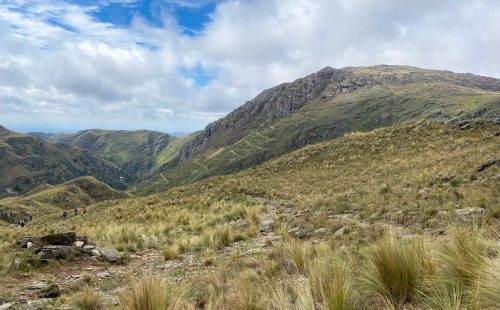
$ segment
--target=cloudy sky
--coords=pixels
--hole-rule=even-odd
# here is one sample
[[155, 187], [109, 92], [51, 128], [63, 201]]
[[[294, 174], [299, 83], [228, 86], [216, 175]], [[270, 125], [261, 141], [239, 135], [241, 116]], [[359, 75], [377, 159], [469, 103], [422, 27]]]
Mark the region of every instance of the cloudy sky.
[[462, 0], [186, 0], [0, 0], [0, 124], [17, 131], [71, 131], [88, 128], [131, 129], [145, 128], [170, 132], [187, 132], [199, 129], [255, 96], [263, 89], [315, 72], [327, 65], [338, 67], [382, 64], [402, 64], [486, 75], [500, 78], [500, 0], [478, 1]]

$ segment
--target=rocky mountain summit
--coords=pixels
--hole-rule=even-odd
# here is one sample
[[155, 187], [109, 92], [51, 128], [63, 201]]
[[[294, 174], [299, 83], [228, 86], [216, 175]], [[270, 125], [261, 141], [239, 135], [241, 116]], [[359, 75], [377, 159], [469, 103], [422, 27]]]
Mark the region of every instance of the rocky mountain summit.
[[232, 173], [251, 167], [309, 144], [330, 140], [354, 131], [368, 131], [378, 128], [402, 123], [415, 122], [423, 119], [441, 122], [465, 123], [476, 118], [500, 122], [500, 80], [487, 77], [403, 66], [383, 66], [335, 69], [327, 67], [317, 72], [289, 83], [282, 84], [264, 91], [223, 118], [208, 125], [205, 130], [183, 145], [178, 156], [158, 168], [152, 176], [145, 179], [134, 187], [134, 193], [141, 195], [161, 191], [175, 186], [188, 184], [212, 176]]

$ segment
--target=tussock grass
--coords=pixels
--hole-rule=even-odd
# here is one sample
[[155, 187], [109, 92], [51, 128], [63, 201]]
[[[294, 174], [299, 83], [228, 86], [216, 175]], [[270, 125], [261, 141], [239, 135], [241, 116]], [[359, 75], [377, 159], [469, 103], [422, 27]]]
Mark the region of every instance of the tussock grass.
[[100, 310], [105, 309], [104, 301], [100, 293], [94, 291], [90, 288], [86, 288], [83, 292], [77, 295], [74, 300], [74, 304], [77, 309], [84, 310]]
[[366, 253], [366, 264], [363, 274], [363, 280], [366, 290], [371, 293], [373, 297], [380, 298], [389, 302], [396, 307], [414, 301], [417, 296], [418, 289], [428, 274], [432, 272], [433, 263], [428, 251], [427, 244], [420, 238], [415, 238], [408, 240], [399, 240], [390, 234], [381, 239], [368, 249]]
[[183, 288], [159, 279], [145, 278], [136, 283], [127, 291], [122, 294], [120, 300], [121, 306], [126, 310], [181, 310], [195, 309], [185, 300], [186, 292]]

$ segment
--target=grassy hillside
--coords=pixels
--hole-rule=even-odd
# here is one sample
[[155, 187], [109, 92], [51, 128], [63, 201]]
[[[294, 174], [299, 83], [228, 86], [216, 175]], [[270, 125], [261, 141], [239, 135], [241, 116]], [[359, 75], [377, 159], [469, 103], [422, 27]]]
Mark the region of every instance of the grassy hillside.
[[[208, 126], [206, 130], [184, 146], [180, 159], [160, 168], [159, 173], [138, 185], [134, 193], [141, 195], [157, 192], [179, 185], [183, 185], [212, 176], [233, 173], [258, 164], [308, 144], [329, 140], [354, 131], [369, 131], [376, 128], [425, 119], [444, 121], [479, 118], [494, 119], [500, 117], [500, 80], [483, 77], [397, 66], [362, 67], [331, 71], [325, 81], [324, 70], [312, 76], [265, 92], [219, 121]], [[302, 100], [296, 99], [302, 91], [307, 94]], [[338, 71], [342, 72], [342, 79], [338, 79]]]
[[146, 173], [162, 164], [162, 160], [171, 160], [175, 153], [175, 147], [168, 146], [176, 140], [176, 138], [160, 132], [143, 130], [137, 131], [107, 130], [94, 129], [79, 132], [63, 139], [63, 142], [73, 146], [91, 151], [93, 153], [103, 157], [119, 166], [137, 179]]
[[[99, 203], [89, 207], [87, 214], [61, 222], [59, 213], [38, 216], [24, 231], [0, 223], [0, 239], [7, 245], [21, 234], [38, 234], [72, 229], [87, 235], [98, 244], [132, 252], [151, 249], [151, 253], [132, 260], [128, 268], [138, 268], [123, 276], [128, 279], [152, 273], [183, 283], [173, 292], [168, 284], [152, 283], [163, 294], [182, 299], [185, 303], [207, 309], [268, 309], [268, 305], [285, 305], [281, 309], [364, 309], [368, 307], [402, 309], [434, 309], [436, 305], [455, 305], [454, 309], [473, 309], [473, 302], [483, 309], [495, 309], [498, 299], [492, 298], [500, 288], [489, 275], [498, 263], [498, 235], [492, 234], [500, 228], [500, 206], [499, 165], [492, 165], [483, 170], [477, 168], [500, 154], [500, 127], [493, 123], [473, 122], [460, 126], [430, 122], [419, 122], [379, 129], [366, 133], [354, 132], [329, 142], [311, 145], [235, 175], [215, 177], [149, 197]], [[484, 208], [483, 230], [473, 230], [474, 217], [457, 217], [456, 209]], [[450, 221], [465, 222], [468, 228], [447, 228]], [[164, 250], [165, 263], [155, 260], [155, 249]], [[113, 287], [120, 287], [125, 281], [117, 279]], [[106, 291], [107, 287], [95, 285], [95, 289]], [[345, 302], [345, 307], [327, 305]]]
[[130, 181], [130, 176], [115, 165], [85, 150], [80, 150], [65, 144], [47, 142], [29, 135], [19, 134], [0, 127], [0, 197], [16, 194], [22, 194], [42, 184], [59, 184], [81, 176], [92, 176], [116, 188], [124, 189]]
[[[0, 212], [8, 210], [16, 212], [20, 215], [30, 215], [36, 217], [49, 213], [60, 213], [61, 210], [71, 211], [75, 208], [79, 209], [103, 201], [130, 198], [128, 194], [118, 191], [99, 181], [93, 177], [81, 177], [58, 185], [42, 185], [33, 190], [28, 192], [21, 196], [5, 198], [0, 201]], [[12, 221], [9, 219], [10, 222], [15, 223], [22, 218]]]

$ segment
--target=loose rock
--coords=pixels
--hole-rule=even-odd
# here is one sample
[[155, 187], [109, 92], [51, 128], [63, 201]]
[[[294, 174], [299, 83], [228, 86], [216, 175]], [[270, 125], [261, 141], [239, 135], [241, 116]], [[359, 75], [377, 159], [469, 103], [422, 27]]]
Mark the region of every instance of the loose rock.
[[26, 287], [26, 288], [30, 293], [31, 294], [36, 296], [40, 298], [55, 298], [59, 296], [60, 296], [60, 291], [58, 285], [53, 283], [54, 284], [49, 284], [44, 282], [40, 282], [40, 283], [33, 284]]
[[454, 219], [464, 223], [468, 223], [474, 220], [481, 220], [484, 216], [486, 213], [486, 209], [482, 208], [474, 207], [470, 207], [468, 208], [458, 209], [454, 211], [453, 215]]
[[109, 248], [99, 248], [98, 251], [101, 257], [105, 260], [112, 263], [118, 262], [118, 261], [122, 260], [123, 256], [121, 253], [113, 249]]

